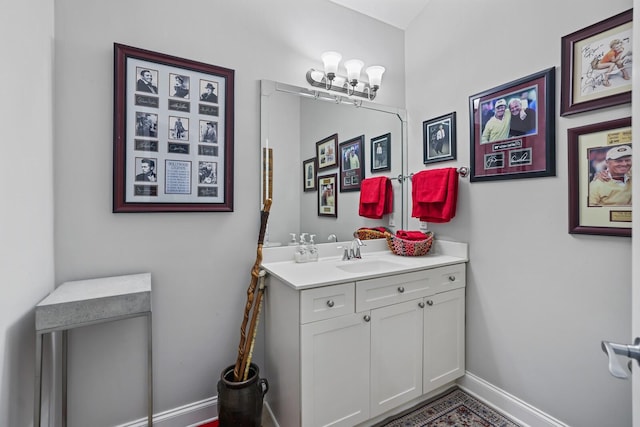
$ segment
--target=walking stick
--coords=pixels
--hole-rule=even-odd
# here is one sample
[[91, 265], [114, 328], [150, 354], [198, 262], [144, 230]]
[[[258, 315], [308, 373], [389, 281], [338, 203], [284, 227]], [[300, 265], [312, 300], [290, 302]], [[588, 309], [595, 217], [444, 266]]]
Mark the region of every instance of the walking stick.
[[258, 293], [257, 294], [251, 321], [248, 333], [248, 336], [251, 337], [251, 341], [247, 341], [245, 348], [245, 354], [241, 366], [240, 376], [244, 382], [248, 379], [249, 369], [251, 361], [257, 333], [257, 327], [262, 306], [262, 302], [264, 291], [264, 277], [267, 273], [263, 270], [260, 270], [259, 275]]
[[234, 369], [234, 381], [238, 382], [242, 380], [241, 371], [241, 367], [242, 363], [245, 358], [246, 332], [246, 327], [249, 320], [249, 315], [253, 305], [255, 290], [258, 282], [260, 266], [262, 261], [262, 249], [267, 222], [271, 205], [271, 198], [265, 200], [263, 209], [261, 212], [261, 222], [259, 235], [258, 239], [256, 259], [253, 267], [251, 271], [251, 281], [247, 290], [247, 301], [245, 307], [243, 320], [241, 326], [241, 334], [236, 363]]

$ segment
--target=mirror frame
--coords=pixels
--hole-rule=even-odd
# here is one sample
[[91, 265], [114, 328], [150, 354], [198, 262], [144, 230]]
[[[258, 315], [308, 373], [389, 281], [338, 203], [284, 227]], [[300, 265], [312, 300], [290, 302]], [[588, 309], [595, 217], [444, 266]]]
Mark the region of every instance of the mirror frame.
[[401, 154], [401, 174], [391, 178], [399, 180], [401, 187], [401, 224], [388, 225], [397, 229], [405, 229], [408, 225], [409, 212], [408, 199], [408, 165], [408, 134], [407, 113], [405, 109], [366, 101], [315, 89], [309, 89], [270, 80], [262, 79], [260, 83], [261, 92], [260, 109], [260, 187], [260, 208], [261, 210], [266, 196], [271, 193], [271, 183], [266, 179], [263, 166], [270, 160], [264, 157], [268, 148], [268, 141], [269, 117], [265, 113], [268, 109], [268, 102], [271, 95], [277, 92], [315, 99], [321, 102], [326, 102], [351, 105], [355, 108], [361, 108], [396, 115], [400, 122], [402, 156]]

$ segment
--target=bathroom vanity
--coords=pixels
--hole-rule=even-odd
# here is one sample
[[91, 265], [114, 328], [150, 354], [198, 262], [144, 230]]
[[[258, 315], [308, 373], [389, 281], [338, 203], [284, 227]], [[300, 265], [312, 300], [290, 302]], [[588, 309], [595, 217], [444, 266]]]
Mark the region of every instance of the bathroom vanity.
[[338, 253], [340, 244], [320, 245], [320, 262], [295, 264], [291, 247], [266, 249], [263, 267], [267, 272], [265, 300], [265, 376], [271, 386], [265, 398], [270, 409], [280, 427], [354, 426], [383, 418], [409, 402], [418, 401], [420, 397], [464, 375], [465, 269], [468, 256], [467, 244], [435, 240], [431, 254], [420, 257], [403, 257], [392, 254], [382, 240], [368, 240], [361, 259], [342, 261]]

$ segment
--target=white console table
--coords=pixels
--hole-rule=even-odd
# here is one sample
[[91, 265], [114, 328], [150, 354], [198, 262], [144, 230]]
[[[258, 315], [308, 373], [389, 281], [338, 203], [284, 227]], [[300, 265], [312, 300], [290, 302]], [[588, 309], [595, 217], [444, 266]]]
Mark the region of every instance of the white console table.
[[36, 345], [35, 374], [34, 427], [41, 427], [41, 398], [43, 335], [62, 330], [62, 425], [67, 426], [67, 333], [69, 329], [107, 322], [142, 316], [147, 317], [148, 371], [147, 399], [148, 425], [152, 425], [153, 406], [152, 377], [152, 321], [151, 298], [151, 273], [138, 274], [68, 282], [62, 284], [36, 305], [35, 312]]

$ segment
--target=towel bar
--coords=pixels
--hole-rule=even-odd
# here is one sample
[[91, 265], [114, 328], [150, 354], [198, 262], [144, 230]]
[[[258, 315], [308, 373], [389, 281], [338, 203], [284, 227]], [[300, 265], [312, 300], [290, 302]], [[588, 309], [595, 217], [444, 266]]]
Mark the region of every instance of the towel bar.
[[[409, 175], [405, 176], [401, 174], [396, 177], [389, 178], [392, 180], [399, 180], [397, 181], [402, 182], [405, 180], [411, 180], [414, 174], [415, 173], [410, 173]], [[469, 168], [467, 167], [461, 167], [457, 169], [457, 171], [460, 177], [467, 177], [469, 174]]]

